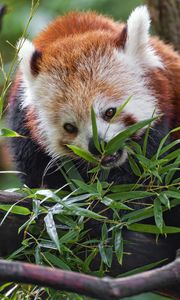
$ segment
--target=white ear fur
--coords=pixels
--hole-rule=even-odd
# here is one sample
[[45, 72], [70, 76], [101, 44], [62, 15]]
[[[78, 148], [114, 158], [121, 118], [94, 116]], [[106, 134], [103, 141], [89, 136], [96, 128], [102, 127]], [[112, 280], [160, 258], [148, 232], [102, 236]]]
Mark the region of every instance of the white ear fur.
[[18, 57], [19, 57], [20, 64], [20, 68], [23, 74], [25, 79], [29, 81], [32, 81], [34, 77], [32, 74], [31, 69], [30, 63], [31, 61], [32, 56], [35, 50], [35, 46], [28, 40], [22, 39], [21, 38], [17, 44], [17, 50], [19, 49]]
[[138, 63], [147, 67], [151, 68], [160, 67], [158, 68], [163, 68], [163, 66], [162, 62], [160, 58], [155, 52], [155, 51], [152, 47], [149, 42], [149, 30], [151, 21], [150, 18], [148, 10], [146, 6], [139, 6], [132, 12], [127, 22], [127, 40], [125, 46], [125, 53], [133, 59]]

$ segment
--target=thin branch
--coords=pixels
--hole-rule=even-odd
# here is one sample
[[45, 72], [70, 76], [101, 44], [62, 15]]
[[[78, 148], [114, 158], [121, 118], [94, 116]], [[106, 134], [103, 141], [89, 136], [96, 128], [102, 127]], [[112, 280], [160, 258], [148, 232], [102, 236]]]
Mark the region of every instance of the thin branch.
[[119, 299], [130, 296], [163, 288], [164, 286], [169, 287], [173, 285], [180, 285], [180, 258], [176, 258], [175, 261], [163, 267], [131, 276], [119, 279], [103, 278], [102, 279], [95, 277], [75, 272], [65, 271], [42, 266], [18, 262], [9, 262], [4, 260], [0, 260], [0, 280], [4, 282], [9, 282], [26, 283], [53, 288], [57, 290], [61, 290], [78, 293], [79, 294], [105, 300], [115, 299]]

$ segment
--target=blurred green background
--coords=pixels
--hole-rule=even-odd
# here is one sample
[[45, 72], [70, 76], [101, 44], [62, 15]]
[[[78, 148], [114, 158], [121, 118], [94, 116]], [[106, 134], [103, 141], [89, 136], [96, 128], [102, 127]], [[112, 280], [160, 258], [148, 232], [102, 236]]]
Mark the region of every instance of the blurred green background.
[[[114, 18], [117, 20], [121, 20], [125, 21], [134, 7], [143, 3], [141, 0], [58, 0], [41, 0], [39, 7], [29, 27], [28, 36], [31, 40], [35, 36], [56, 16], [64, 14], [70, 10], [94, 10], [100, 13], [105, 14]], [[5, 69], [7, 70], [14, 55], [14, 49], [9, 43], [15, 45], [18, 39], [22, 34], [24, 27], [27, 22], [31, 5], [31, 0], [5, 0], [0, 2], [0, 5], [7, 4], [7, 12], [3, 19], [2, 29], [0, 33], [0, 49], [4, 64]], [[2, 140], [0, 140], [0, 171], [9, 170], [13, 170], [14, 168], [8, 150], [8, 145]], [[20, 182], [15, 175], [4, 174], [0, 174], [0, 189], [6, 189], [19, 186]], [[139, 296], [127, 298], [133, 300], [159, 300], [168, 299], [152, 294], [147, 294]], [[2, 88], [3, 82], [3, 77], [0, 73], [0, 88]], [[0, 123], [0, 127], [6, 123], [5, 119]]]

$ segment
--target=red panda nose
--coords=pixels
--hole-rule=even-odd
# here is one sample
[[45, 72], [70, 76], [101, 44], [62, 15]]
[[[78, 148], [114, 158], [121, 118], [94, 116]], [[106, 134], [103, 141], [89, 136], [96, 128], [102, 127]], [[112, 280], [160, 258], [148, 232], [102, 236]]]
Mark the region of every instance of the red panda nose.
[[[89, 152], [94, 155], [99, 156], [100, 156], [100, 153], [96, 147], [94, 143], [94, 141], [92, 137], [89, 141], [88, 148]], [[102, 140], [100, 139], [99, 139], [99, 143], [100, 145]], [[106, 142], [104, 142], [104, 147], [106, 144]]]

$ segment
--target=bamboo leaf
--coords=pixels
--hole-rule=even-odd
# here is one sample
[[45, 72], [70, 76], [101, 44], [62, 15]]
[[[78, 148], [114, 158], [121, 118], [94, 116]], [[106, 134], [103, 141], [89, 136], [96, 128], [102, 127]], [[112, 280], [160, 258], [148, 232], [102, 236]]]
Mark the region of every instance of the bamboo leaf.
[[87, 184], [79, 180], [74, 179], [73, 181], [82, 191], [89, 192], [91, 194], [96, 194], [97, 192], [97, 187], [90, 184]]
[[159, 199], [155, 199], [154, 202], [154, 216], [156, 225], [159, 229], [162, 234], [163, 231], [163, 216], [161, 203]]
[[122, 192], [110, 194], [109, 193], [108, 197], [114, 200], [124, 201], [138, 199], [142, 199], [148, 197], [150, 197], [155, 195], [157, 194], [153, 192], [141, 191], [128, 191], [130, 192], [126, 191], [128, 192]]
[[85, 150], [73, 145], [67, 145], [67, 147], [71, 149], [75, 154], [84, 159], [92, 163], [96, 163], [97, 165], [98, 161], [95, 157], [90, 154], [90, 152], [86, 151]]
[[13, 206], [8, 204], [3, 204], [5, 205], [0, 205], [0, 210], [6, 211], [10, 211], [8, 212], [20, 215], [27, 215], [31, 214], [31, 212], [28, 208], [16, 205]]
[[166, 193], [164, 192], [162, 192], [158, 197], [158, 198], [162, 204], [164, 204], [169, 210], [170, 208], [170, 203], [169, 198], [168, 198]]
[[141, 121], [135, 124], [130, 126], [125, 130], [116, 135], [115, 137], [108, 142], [105, 148], [106, 153], [111, 154], [112, 154], [122, 147], [127, 138], [128, 138], [136, 132], [152, 122], [158, 118], [156, 117], [146, 120], [142, 121]]
[[0, 136], [3, 137], [24, 137], [22, 136], [16, 132], [10, 129], [5, 128], [1, 128], [3, 129], [0, 129]]
[[[157, 234], [161, 233], [159, 229], [156, 225], [143, 224], [135, 223], [131, 225], [128, 225], [128, 229], [132, 231], [142, 232], [147, 233]], [[171, 234], [180, 233], [180, 228], [171, 226], [163, 226], [163, 233], [166, 234]]]
[[98, 133], [96, 120], [96, 116], [92, 105], [91, 110], [91, 120], [92, 124], [93, 136], [94, 143], [96, 148], [100, 153], [102, 152], [101, 149], [98, 137]]
[[130, 165], [130, 166], [132, 170], [135, 175], [140, 177], [141, 176], [141, 172], [140, 169], [137, 164], [133, 157], [129, 155], [128, 158]]
[[47, 231], [47, 232], [49, 235], [51, 239], [55, 244], [57, 248], [59, 251], [60, 253], [60, 247], [59, 240], [57, 232], [55, 223], [53, 218], [53, 214], [50, 212], [49, 212], [44, 219]]
[[142, 267], [136, 268], [127, 272], [124, 273], [118, 276], [118, 278], [129, 276], [136, 274], [141, 273], [154, 268], [159, 265], [165, 262], [166, 261], [167, 261], [166, 257], [165, 259], [163, 259], [159, 261], [149, 264], [145, 265]]
[[116, 230], [115, 235], [115, 239], [114, 243], [115, 253], [117, 258], [120, 265], [122, 265], [123, 255], [123, 244], [122, 231], [120, 230]]
[[170, 197], [176, 199], [180, 199], [180, 191], [179, 190], [175, 191], [173, 190], [170, 190], [166, 191], [167, 198], [168, 197]]
[[112, 123], [116, 117], [120, 115], [120, 114], [129, 102], [132, 98], [132, 96], [129, 96], [125, 101], [118, 109], [113, 117], [110, 122]]
[[43, 256], [45, 256], [46, 260], [48, 260], [52, 265], [64, 270], [68, 270], [71, 271], [71, 267], [70, 269], [69, 264], [68, 266], [66, 261], [66, 264], [63, 260], [49, 252], [45, 252], [44, 251]]

